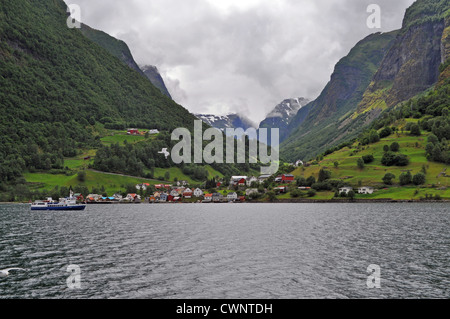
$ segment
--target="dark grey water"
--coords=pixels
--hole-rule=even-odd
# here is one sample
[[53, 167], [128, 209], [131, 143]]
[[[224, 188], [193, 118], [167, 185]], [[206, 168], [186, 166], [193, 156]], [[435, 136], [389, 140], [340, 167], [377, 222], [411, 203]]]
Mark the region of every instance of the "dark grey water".
[[[27, 205], [0, 205], [0, 269], [15, 267], [27, 268], [26, 272], [17, 271], [5, 278], [0, 278], [0, 298], [446, 298], [450, 298], [450, 205], [445, 203], [427, 204], [237, 204], [133, 205], [89, 206], [85, 212], [31, 212]], [[367, 267], [372, 264], [381, 266], [381, 289], [367, 289]], [[67, 287], [68, 265], [78, 265], [81, 270], [81, 289], [72, 290]]]

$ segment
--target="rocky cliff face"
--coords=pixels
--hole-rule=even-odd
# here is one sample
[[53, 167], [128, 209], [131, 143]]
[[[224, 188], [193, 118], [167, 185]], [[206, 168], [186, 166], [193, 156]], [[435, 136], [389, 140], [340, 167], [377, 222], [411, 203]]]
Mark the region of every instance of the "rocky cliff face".
[[[282, 146], [282, 155], [289, 160], [314, 156], [343, 141], [356, 136], [385, 110], [404, 102], [435, 85], [448, 80], [450, 73], [450, 46], [449, 42], [450, 34], [450, 0], [417, 0], [406, 12], [401, 30], [387, 34], [374, 35], [359, 43], [348, 56], [338, 63], [329, 83], [320, 96], [305, 109], [308, 114], [300, 114], [292, 122], [289, 129], [290, 135]], [[387, 40], [386, 35], [392, 37]], [[305, 118], [300, 120], [300, 115]]]
[[142, 66], [142, 71], [144, 74], [152, 83], [155, 86], [164, 94], [170, 98], [172, 98], [165, 84], [163, 79], [158, 70], [157, 67], [153, 66]]
[[437, 82], [439, 75], [439, 66], [443, 62], [442, 58], [441, 43], [445, 24], [444, 21], [436, 21], [412, 26], [403, 33], [399, 34], [393, 46], [386, 55], [378, 71], [375, 75], [370, 86], [364, 95], [364, 98], [358, 106], [358, 114], [373, 109], [380, 105], [384, 108], [394, 106], [424, 91]]

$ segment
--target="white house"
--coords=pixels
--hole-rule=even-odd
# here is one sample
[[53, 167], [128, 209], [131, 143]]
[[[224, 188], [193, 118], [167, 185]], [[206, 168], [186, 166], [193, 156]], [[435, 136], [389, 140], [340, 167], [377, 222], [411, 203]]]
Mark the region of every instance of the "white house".
[[345, 193], [346, 194], [347, 194], [351, 191], [353, 191], [353, 188], [351, 187], [344, 187], [339, 189], [339, 194]]
[[271, 175], [260, 175], [258, 179], [259, 183], [262, 183], [271, 177]]
[[202, 197], [204, 194], [204, 192], [199, 188], [198, 188], [194, 190], [193, 195], [193, 196], [199, 198], [197, 197]]
[[170, 193], [171, 196], [175, 197], [179, 197], [180, 195], [180, 193], [176, 190], [172, 190]]
[[136, 187], [137, 190], [141, 190], [142, 189], [144, 191], [148, 190], [147, 189], [150, 185], [146, 183], [142, 183], [144, 184], [137, 184]]
[[184, 190], [183, 195], [184, 198], [188, 199], [192, 198], [193, 193], [191, 189], [188, 188]]
[[258, 192], [259, 194], [258, 189], [247, 189], [246, 192], [246, 196], [249, 196], [255, 193], [258, 194]]
[[123, 197], [121, 194], [114, 194], [113, 196], [115, 200], [120, 201], [124, 198]]
[[190, 184], [186, 181], [178, 181], [177, 184], [177, 186], [187, 186]]
[[303, 166], [304, 164], [305, 163], [301, 160], [298, 160], [295, 164], [296, 167]]
[[230, 186], [242, 185], [243, 182], [246, 183], [248, 177], [246, 176], [232, 176], [230, 182]]
[[157, 134], [159, 134], [159, 130], [157, 129], [150, 129], [148, 133], [152, 135]]
[[374, 190], [374, 188], [370, 187], [361, 187], [358, 189], [358, 193], [361, 194], [373, 194]]
[[89, 194], [86, 198], [91, 201], [97, 201], [101, 200], [103, 196], [102, 195], [94, 194]]
[[125, 199], [129, 201], [140, 201], [141, 199], [140, 195], [136, 194], [128, 194], [126, 198]]
[[230, 201], [236, 201], [238, 198], [238, 196], [236, 192], [232, 192], [234, 193], [229, 193], [227, 196], [227, 200]]

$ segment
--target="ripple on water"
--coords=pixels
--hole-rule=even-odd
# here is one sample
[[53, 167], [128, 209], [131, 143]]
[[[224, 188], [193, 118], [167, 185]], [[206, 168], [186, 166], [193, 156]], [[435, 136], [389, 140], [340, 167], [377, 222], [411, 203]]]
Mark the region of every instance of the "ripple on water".
[[[0, 298], [449, 298], [450, 276], [449, 262], [450, 252], [449, 212], [447, 203], [430, 204], [268, 204], [228, 205], [142, 205], [89, 206], [85, 212], [30, 212], [28, 205], [0, 205], [0, 268], [21, 267], [29, 270], [0, 280]], [[382, 272], [382, 289], [367, 290], [367, 267], [372, 264], [380, 265]], [[73, 264], [80, 265], [82, 289], [69, 291], [66, 282], [68, 277], [67, 266]]]

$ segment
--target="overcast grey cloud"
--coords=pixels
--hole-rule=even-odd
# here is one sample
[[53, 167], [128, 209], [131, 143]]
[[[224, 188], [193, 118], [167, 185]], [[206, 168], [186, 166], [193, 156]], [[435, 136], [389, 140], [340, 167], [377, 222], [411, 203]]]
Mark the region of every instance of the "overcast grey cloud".
[[[160, 71], [172, 96], [177, 102], [193, 112], [210, 113], [221, 115], [233, 112], [245, 114], [256, 122], [260, 122], [271, 109], [285, 98], [298, 97], [316, 98], [328, 81], [335, 65], [360, 40], [371, 33], [389, 31], [400, 28], [405, 10], [414, 0], [219, 0], [66, 0], [67, 4], [78, 4], [82, 11], [82, 21], [92, 27], [106, 32], [126, 42], [138, 63], [156, 65]], [[371, 3], [379, 4], [382, 11], [381, 29], [368, 29], [366, 22], [370, 14], [365, 11]]]

